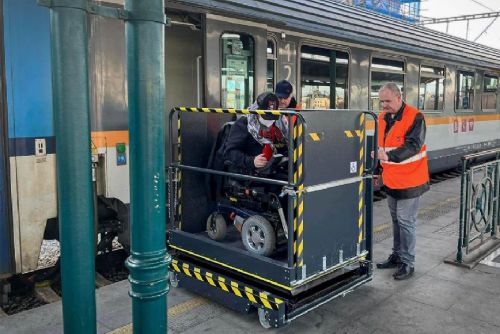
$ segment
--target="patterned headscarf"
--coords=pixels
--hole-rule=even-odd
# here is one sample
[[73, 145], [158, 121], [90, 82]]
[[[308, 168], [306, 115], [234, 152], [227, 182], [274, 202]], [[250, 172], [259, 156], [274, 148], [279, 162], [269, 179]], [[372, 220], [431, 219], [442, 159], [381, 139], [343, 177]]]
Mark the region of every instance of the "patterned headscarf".
[[[255, 140], [261, 144], [261, 145], [270, 144], [274, 152], [274, 143], [270, 140], [260, 135], [260, 131], [262, 126], [263, 126], [259, 120], [259, 115], [254, 114], [246, 115], [248, 123], [247, 127], [249, 132]], [[280, 116], [275, 122], [276, 127], [280, 130], [288, 145], [288, 123], [284, 116]], [[250, 110], [259, 110], [259, 106], [256, 102], [247, 108]]]

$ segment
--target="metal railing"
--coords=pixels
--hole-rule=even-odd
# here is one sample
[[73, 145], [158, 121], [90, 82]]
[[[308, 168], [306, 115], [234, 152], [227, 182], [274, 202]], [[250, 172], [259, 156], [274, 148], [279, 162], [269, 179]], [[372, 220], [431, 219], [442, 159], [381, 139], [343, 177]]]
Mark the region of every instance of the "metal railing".
[[[456, 261], [462, 264], [464, 252], [468, 254], [476, 249], [492, 238], [496, 237], [498, 233], [500, 214], [499, 202], [500, 192], [500, 148], [463, 156], [462, 159], [461, 194], [459, 226], [459, 235]], [[489, 157], [495, 157], [495, 160], [478, 164], [477, 162]]]

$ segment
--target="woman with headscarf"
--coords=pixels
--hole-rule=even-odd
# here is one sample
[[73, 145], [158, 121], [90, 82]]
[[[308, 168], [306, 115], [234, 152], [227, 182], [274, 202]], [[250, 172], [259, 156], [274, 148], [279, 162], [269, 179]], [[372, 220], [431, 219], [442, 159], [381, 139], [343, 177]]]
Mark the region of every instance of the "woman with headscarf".
[[[267, 114], [262, 115], [250, 114], [238, 119], [231, 128], [229, 136], [226, 142], [224, 153], [225, 160], [230, 162], [232, 169], [247, 174], [253, 174], [268, 166], [273, 157], [278, 155], [287, 156], [287, 140], [288, 128], [284, 121], [284, 118], [275, 115]], [[258, 97], [256, 102], [247, 109], [252, 110], [277, 110], [279, 106], [279, 101], [276, 95], [272, 93], [262, 93]]]

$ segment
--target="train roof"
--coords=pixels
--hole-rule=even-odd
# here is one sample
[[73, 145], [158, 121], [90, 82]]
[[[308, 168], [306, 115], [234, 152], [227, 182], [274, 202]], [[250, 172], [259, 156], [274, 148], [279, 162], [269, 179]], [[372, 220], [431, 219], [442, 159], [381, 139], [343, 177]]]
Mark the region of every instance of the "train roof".
[[305, 1], [295, 0], [169, 0], [168, 2], [198, 7], [210, 13], [222, 13], [268, 23], [289, 30], [300, 31], [311, 34], [316, 34], [350, 42], [433, 58], [442, 61], [451, 61], [466, 65], [478, 66], [496, 70], [500, 70], [500, 50], [399, 20], [357, 7], [350, 6], [331, 0], [309, 0]]

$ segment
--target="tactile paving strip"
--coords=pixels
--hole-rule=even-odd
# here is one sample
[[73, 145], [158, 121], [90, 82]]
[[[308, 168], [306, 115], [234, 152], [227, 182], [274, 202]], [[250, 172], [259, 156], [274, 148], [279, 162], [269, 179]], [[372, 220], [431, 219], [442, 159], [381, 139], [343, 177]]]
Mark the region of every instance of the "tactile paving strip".
[[208, 301], [202, 304], [192, 305], [177, 314], [173, 315], [169, 314], [168, 325], [169, 330], [176, 332], [189, 332], [197, 326], [212, 319], [220, 316], [227, 311], [224, 307], [214, 303], [209, 303]]
[[441, 217], [454, 210], [459, 208], [460, 204], [459, 197], [453, 197], [455, 198], [450, 198], [442, 202], [420, 210], [418, 217], [419, 221], [423, 222], [432, 220]]
[[454, 236], [458, 238], [459, 234], [458, 222], [458, 218], [451, 223], [434, 231], [434, 233], [447, 236]]
[[[453, 197], [441, 202], [421, 209], [418, 216], [418, 224], [422, 225], [430, 221], [441, 217], [459, 208], [460, 204], [459, 197]], [[385, 226], [374, 233], [374, 242], [377, 243], [392, 237], [393, 233], [392, 228], [392, 222], [388, 221], [382, 225]], [[456, 220], [451, 223], [435, 231], [435, 233], [447, 235], [451, 236], [458, 235], [458, 230], [457, 226], [458, 220]]]

